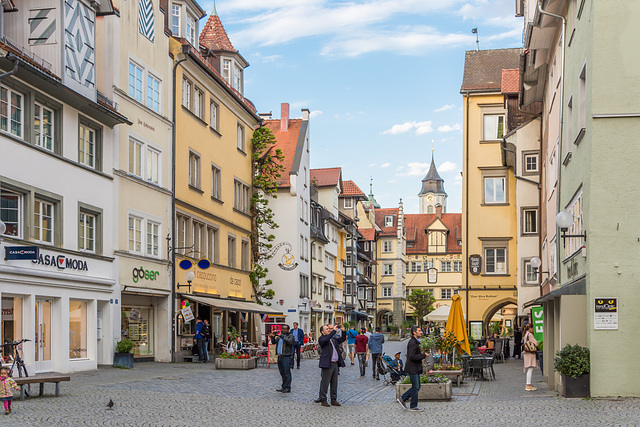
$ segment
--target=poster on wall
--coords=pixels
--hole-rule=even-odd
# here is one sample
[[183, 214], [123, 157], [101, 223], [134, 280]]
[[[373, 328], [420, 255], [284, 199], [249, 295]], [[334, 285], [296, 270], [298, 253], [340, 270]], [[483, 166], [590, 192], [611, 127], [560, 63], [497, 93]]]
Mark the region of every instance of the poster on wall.
[[483, 325], [481, 321], [478, 321], [474, 322], [470, 322], [470, 328], [471, 336], [474, 340], [478, 340], [482, 338], [482, 325]]
[[437, 283], [438, 270], [435, 268], [429, 268], [428, 271], [428, 283], [432, 284], [433, 283]]
[[530, 310], [532, 310], [532, 316], [533, 330], [535, 339], [539, 342], [543, 340], [543, 327], [544, 313], [542, 307], [534, 307]]
[[594, 298], [594, 329], [599, 330], [618, 330], [618, 311], [617, 298]]

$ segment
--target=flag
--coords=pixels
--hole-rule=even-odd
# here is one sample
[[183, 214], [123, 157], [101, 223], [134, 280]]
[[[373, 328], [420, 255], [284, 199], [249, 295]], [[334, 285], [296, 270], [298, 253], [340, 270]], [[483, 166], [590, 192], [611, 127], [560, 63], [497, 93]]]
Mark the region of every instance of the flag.
[[266, 322], [265, 323], [268, 321], [268, 315], [266, 314], [261, 314], [261, 318], [262, 322]]
[[246, 322], [246, 318], [247, 314], [243, 312], [240, 312], [241, 320], [243, 323]]
[[477, 28], [473, 28], [472, 31], [473, 34], [477, 34]]

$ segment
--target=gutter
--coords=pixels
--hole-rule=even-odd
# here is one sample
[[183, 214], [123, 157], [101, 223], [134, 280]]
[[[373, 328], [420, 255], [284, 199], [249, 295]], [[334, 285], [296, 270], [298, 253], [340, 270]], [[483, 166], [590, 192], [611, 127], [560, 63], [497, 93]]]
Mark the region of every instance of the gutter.
[[[6, 77], [10, 76], [14, 74], [18, 71], [19, 63], [19, 58], [14, 55], [10, 53], [5, 56], [5, 57], [13, 62], [13, 66], [12, 70], [9, 71], [0, 75], [0, 80]], [[3, 9], [0, 5], [0, 10]]]
[[469, 256], [469, 90], [466, 93], [466, 138], [465, 137], [466, 154], [465, 165], [466, 163], [465, 174], [465, 182], [466, 180], [465, 190], [465, 258], [467, 265], [465, 272], [466, 297], [465, 299], [467, 319], [467, 331], [470, 331], [469, 301], [469, 268], [468, 264]]

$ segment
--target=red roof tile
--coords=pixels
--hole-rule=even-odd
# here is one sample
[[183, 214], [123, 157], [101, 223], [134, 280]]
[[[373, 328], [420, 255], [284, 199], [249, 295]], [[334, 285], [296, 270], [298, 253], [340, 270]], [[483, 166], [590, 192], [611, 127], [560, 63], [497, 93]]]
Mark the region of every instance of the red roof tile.
[[302, 119], [289, 119], [288, 131], [281, 131], [281, 120], [277, 119], [275, 120], [266, 120], [263, 122], [263, 126], [268, 127], [275, 135], [277, 142], [271, 149], [271, 152], [281, 148], [284, 158], [283, 164], [284, 168], [282, 175], [278, 180], [278, 187], [290, 187], [289, 172], [292, 170], [302, 121]]
[[341, 196], [361, 196], [366, 197], [365, 193], [356, 185], [354, 181], [350, 180], [346, 180], [348, 181], [343, 181], [343, 187], [342, 191]]
[[371, 241], [375, 240], [375, 234], [376, 230], [373, 228], [365, 228], [363, 229], [358, 229], [358, 230], [363, 236], [363, 240], [367, 241]]
[[312, 182], [315, 181], [318, 187], [331, 186], [339, 186], [341, 179], [341, 170], [340, 166], [335, 168], [310, 169], [310, 178]]
[[519, 67], [520, 58], [523, 48], [513, 48], [511, 49], [499, 49], [474, 51], [467, 51], [465, 55], [465, 59], [463, 81], [461, 88], [461, 92], [470, 91], [496, 91], [501, 89], [502, 75], [502, 69], [513, 69]]
[[519, 69], [503, 69], [502, 72], [501, 93], [506, 94], [513, 94], [519, 92]]
[[[405, 214], [405, 222], [407, 242], [414, 242], [414, 247], [407, 247], [407, 254], [427, 254], [427, 235], [424, 230], [436, 220], [436, 214]], [[461, 228], [462, 217], [462, 213], [443, 213], [441, 219], [444, 224], [449, 230], [447, 238], [447, 253], [462, 253], [462, 248], [458, 243], [458, 238], [462, 239], [462, 226]]]
[[[375, 209], [375, 218], [376, 224], [381, 230], [380, 235], [388, 237], [397, 235], [397, 224], [399, 209], [397, 208], [389, 208], [385, 209]], [[393, 214], [394, 218], [393, 225], [388, 227], [384, 227], [385, 221], [385, 216], [388, 216]]]
[[227, 52], [238, 53], [231, 43], [219, 17], [215, 14], [211, 14], [208, 19], [199, 37], [199, 44], [208, 48], [214, 51], [223, 51]]

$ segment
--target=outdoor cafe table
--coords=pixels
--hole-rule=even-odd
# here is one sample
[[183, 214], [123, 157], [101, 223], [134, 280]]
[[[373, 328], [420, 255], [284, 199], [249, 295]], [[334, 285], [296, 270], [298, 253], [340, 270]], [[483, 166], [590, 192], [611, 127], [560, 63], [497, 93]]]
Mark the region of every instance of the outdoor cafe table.
[[480, 371], [480, 376], [482, 380], [485, 380], [484, 373], [484, 369], [490, 369], [489, 379], [495, 379], [495, 374], [493, 368], [493, 361], [494, 361], [493, 357], [479, 356], [472, 356], [469, 360], [470, 367], [474, 368], [474, 378], [477, 374], [476, 370], [479, 369]]

